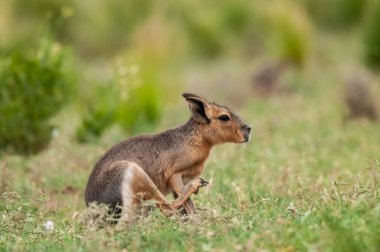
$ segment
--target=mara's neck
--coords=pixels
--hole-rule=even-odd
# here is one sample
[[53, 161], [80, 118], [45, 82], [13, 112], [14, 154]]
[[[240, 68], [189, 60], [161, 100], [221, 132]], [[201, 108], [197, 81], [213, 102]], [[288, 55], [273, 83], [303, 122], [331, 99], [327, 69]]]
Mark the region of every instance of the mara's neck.
[[190, 118], [187, 122], [180, 126], [178, 128], [181, 134], [182, 135], [186, 138], [187, 142], [194, 147], [198, 147], [208, 152], [210, 151], [214, 144], [207, 138], [207, 134], [205, 127], [207, 127], [208, 126], [204, 125], [198, 123], [192, 118]]

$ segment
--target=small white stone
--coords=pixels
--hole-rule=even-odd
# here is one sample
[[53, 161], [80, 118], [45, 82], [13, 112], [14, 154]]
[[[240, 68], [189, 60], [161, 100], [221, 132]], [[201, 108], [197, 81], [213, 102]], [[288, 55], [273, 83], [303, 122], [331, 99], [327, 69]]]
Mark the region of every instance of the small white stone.
[[54, 229], [54, 222], [49, 220], [47, 221], [43, 224], [43, 225], [46, 231], [53, 231]]

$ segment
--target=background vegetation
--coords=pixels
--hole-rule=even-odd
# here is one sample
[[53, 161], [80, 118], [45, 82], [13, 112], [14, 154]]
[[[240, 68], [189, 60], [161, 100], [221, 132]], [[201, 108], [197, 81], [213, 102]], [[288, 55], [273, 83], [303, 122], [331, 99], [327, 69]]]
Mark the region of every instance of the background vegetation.
[[[7, 0], [0, 3], [0, 250], [76, 251], [109, 250], [228, 251], [232, 250], [331, 251], [380, 251], [380, 218], [379, 171], [380, 135], [379, 124], [380, 6], [377, 0], [340, 0], [332, 1], [292, 0], [251, 1], [235, 0], [203, 1], [145, 0], [135, 1]], [[157, 211], [127, 227], [119, 228], [105, 224], [101, 218], [93, 220], [94, 213], [99, 214], [105, 209], [85, 208], [83, 197], [84, 188], [93, 164], [112, 145], [130, 136], [143, 132], [156, 132], [184, 122], [191, 115], [180, 94], [185, 91], [198, 92], [215, 101], [232, 107], [253, 125], [253, 140], [245, 145], [225, 145], [216, 147], [202, 176], [211, 184], [194, 197], [200, 213], [185, 219], [179, 216], [168, 219]]]

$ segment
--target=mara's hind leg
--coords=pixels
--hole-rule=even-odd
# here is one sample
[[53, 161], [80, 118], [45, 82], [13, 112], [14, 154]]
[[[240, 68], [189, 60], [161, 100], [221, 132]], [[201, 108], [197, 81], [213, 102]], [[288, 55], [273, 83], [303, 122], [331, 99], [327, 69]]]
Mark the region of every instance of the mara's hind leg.
[[184, 204], [189, 197], [201, 187], [208, 185], [203, 179], [194, 179], [187, 184], [181, 194], [173, 202], [169, 202], [142, 168], [133, 162], [125, 161], [117, 161], [111, 165], [110, 169], [123, 169], [122, 177], [123, 175], [120, 191], [121, 189], [121, 196], [123, 203], [122, 220], [129, 220], [133, 212], [133, 206], [138, 204], [141, 200], [154, 199], [160, 210], [167, 216], [171, 215], [180, 207]]

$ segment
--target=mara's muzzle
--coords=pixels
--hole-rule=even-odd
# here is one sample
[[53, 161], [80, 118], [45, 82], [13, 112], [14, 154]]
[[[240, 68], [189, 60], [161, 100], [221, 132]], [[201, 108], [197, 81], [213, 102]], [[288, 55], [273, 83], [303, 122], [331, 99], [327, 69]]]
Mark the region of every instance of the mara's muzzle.
[[250, 125], [244, 125], [241, 130], [242, 130], [242, 135], [243, 133], [244, 141], [242, 142], [248, 142], [250, 140], [250, 136], [251, 130], [252, 129]]

